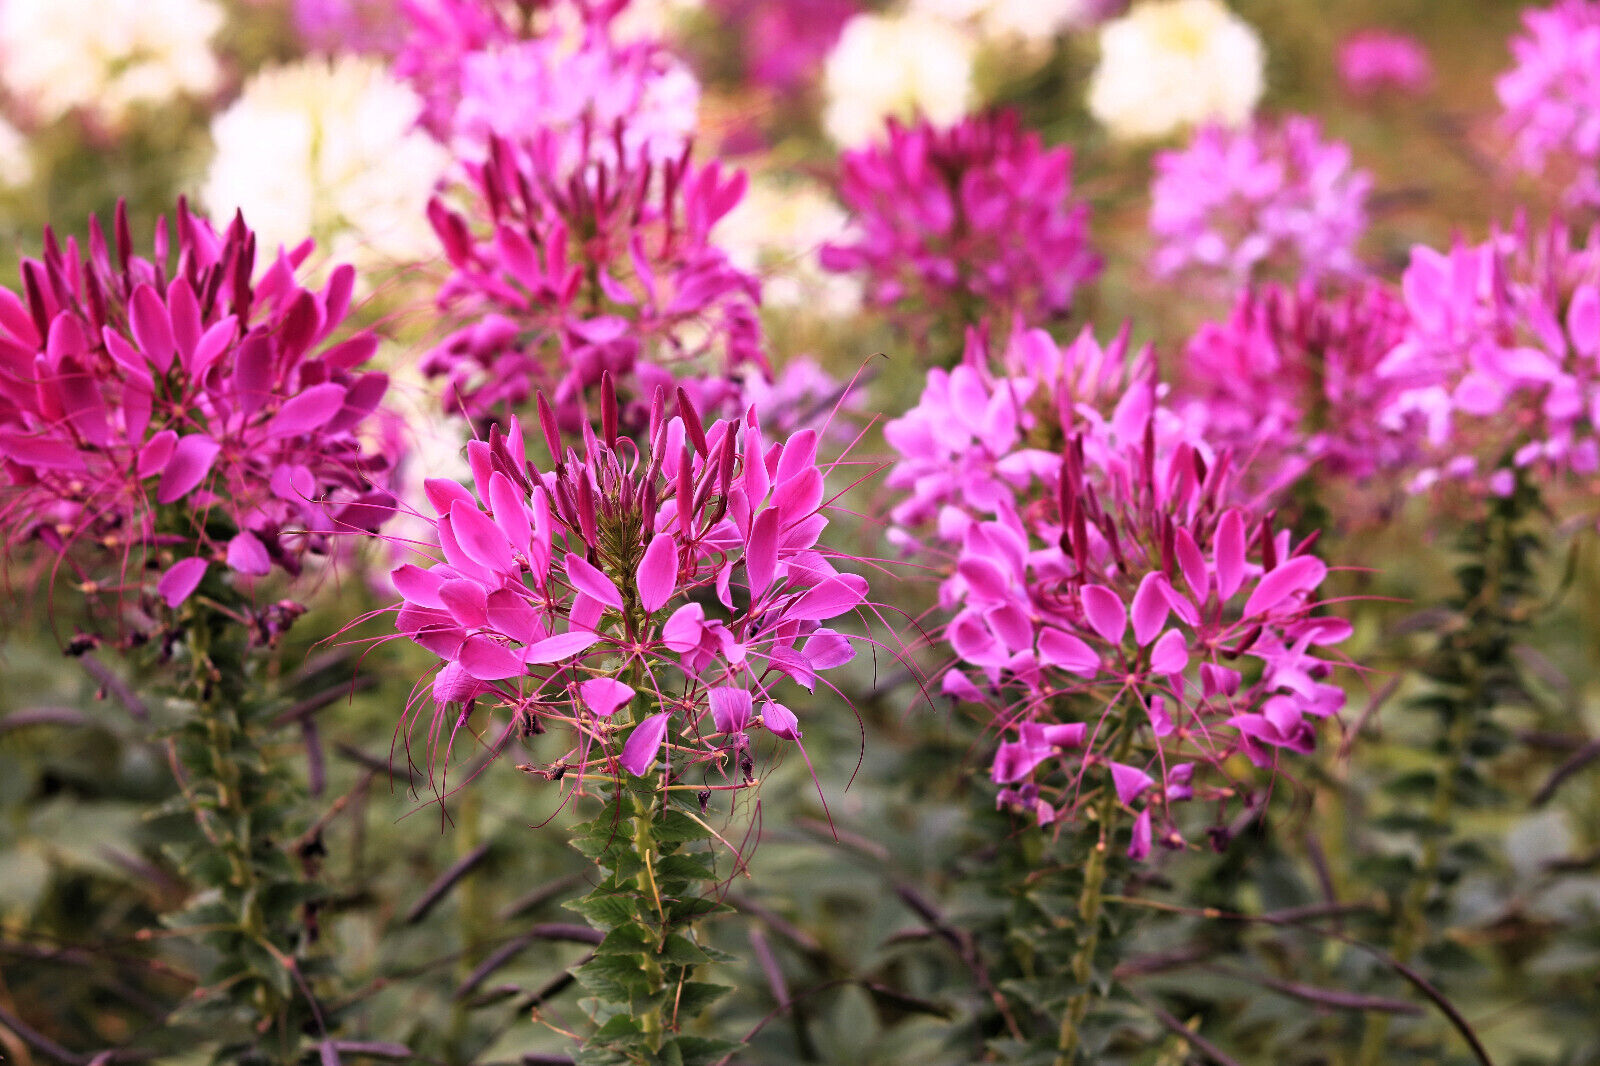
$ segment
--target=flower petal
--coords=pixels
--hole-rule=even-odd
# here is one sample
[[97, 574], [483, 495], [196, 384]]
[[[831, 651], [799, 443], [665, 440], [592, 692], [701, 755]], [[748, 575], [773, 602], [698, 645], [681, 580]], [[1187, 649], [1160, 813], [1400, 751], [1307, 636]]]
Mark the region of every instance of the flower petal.
[[660, 712], [644, 719], [635, 727], [625, 743], [620, 759], [621, 765], [635, 776], [643, 776], [651, 767], [658, 757], [664, 743], [669, 712]]
[[177, 562], [164, 573], [157, 586], [157, 590], [170, 608], [176, 608], [194, 592], [205, 575], [208, 566], [207, 561], [201, 558], [191, 557]]

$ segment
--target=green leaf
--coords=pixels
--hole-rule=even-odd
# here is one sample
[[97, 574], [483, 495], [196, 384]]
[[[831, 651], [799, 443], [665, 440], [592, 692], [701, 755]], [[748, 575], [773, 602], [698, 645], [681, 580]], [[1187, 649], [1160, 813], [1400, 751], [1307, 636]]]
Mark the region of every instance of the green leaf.
[[698, 1016], [724, 995], [731, 991], [730, 987], [709, 982], [687, 981], [679, 989], [676, 996], [676, 1006], [679, 1023], [683, 1024]]
[[565, 902], [564, 906], [582, 915], [597, 929], [607, 930], [628, 923], [640, 921], [639, 902], [635, 899], [619, 895], [591, 895], [584, 898]]
[[660, 950], [660, 957], [673, 964], [683, 966], [695, 966], [711, 961], [709, 955], [683, 934], [671, 933]]

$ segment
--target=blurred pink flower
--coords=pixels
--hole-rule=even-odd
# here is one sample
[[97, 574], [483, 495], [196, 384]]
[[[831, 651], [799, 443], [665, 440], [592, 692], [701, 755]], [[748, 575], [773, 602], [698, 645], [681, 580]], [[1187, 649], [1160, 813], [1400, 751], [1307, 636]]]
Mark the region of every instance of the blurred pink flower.
[[1524, 32], [1509, 42], [1515, 65], [1496, 80], [1496, 90], [1502, 106], [1501, 127], [1511, 139], [1511, 161], [1520, 169], [1558, 183], [1569, 206], [1600, 206], [1600, 4], [1590, 0], [1563, 0], [1546, 9], [1530, 8], [1523, 12]]
[[1364, 273], [1355, 249], [1367, 225], [1366, 200], [1373, 181], [1367, 171], [1352, 167], [1350, 150], [1341, 142], [1324, 142], [1316, 120], [1294, 115], [1281, 123], [1260, 123], [1238, 132], [1213, 124], [1198, 129], [1187, 149], [1162, 151], [1156, 156], [1149, 227], [1158, 242], [1150, 264], [1157, 277], [1168, 279], [1184, 275], [1231, 287], [1274, 274], [1305, 280]]
[[744, 74], [750, 82], [778, 92], [793, 92], [820, 74], [823, 63], [849, 18], [861, 9], [860, 0], [708, 0], [707, 6], [738, 35]]
[[869, 300], [917, 328], [953, 311], [968, 325], [983, 317], [1005, 322], [1017, 314], [1036, 322], [1067, 312], [1077, 286], [1095, 278], [1102, 264], [1088, 244], [1087, 205], [1070, 201], [1072, 154], [1068, 148], [1045, 148], [1038, 134], [1023, 130], [1015, 112], [968, 118], [943, 130], [924, 120], [908, 127], [891, 118], [884, 141], [843, 155], [838, 194], [853, 218], [846, 238], [821, 248], [821, 263], [826, 270], [863, 275]]
[[1344, 89], [1362, 96], [1388, 90], [1414, 95], [1425, 93], [1433, 80], [1433, 67], [1428, 52], [1420, 42], [1409, 35], [1385, 30], [1372, 29], [1351, 34], [1340, 46], [1337, 57], [1338, 72]]
[[1271, 284], [1242, 292], [1227, 320], [1203, 324], [1186, 346], [1178, 365], [1179, 406], [1213, 446], [1249, 456], [1257, 490], [1278, 491], [1314, 469], [1319, 479], [1338, 478], [1359, 482], [1412, 470], [1422, 455], [1422, 420], [1395, 411], [1395, 401], [1415, 384], [1397, 374], [1379, 372], [1386, 358], [1405, 335], [1409, 321], [1404, 304], [1384, 286], [1368, 280], [1339, 295], [1307, 283], [1291, 288]]
[[332, 54], [349, 52], [392, 54], [400, 48], [405, 38], [406, 29], [398, 0], [293, 0], [292, 12], [296, 31], [308, 50]]

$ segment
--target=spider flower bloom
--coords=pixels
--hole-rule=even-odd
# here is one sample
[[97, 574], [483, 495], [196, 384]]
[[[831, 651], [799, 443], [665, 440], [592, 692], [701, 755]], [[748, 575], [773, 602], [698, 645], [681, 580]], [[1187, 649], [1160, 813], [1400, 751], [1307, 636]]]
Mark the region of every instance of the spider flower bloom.
[[1546, 9], [1528, 9], [1523, 13], [1524, 33], [1509, 42], [1515, 65], [1496, 80], [1496, 90], [1502, 106], [1501, 127], [1511, 139], [1511, 161], [1522, 170], [1537, 175], [1552, 175], [1564, 185], [1564, 196], [1570, 206], [1600, 206], [1600, 4], [1589, 0], [1563, 0]]
[[744, 77], [750, 82], [779, 93], [795, 92], [817, 77], [823, 62], [836, 43], [846, 22], [862, 8], [858, 0], [806, 0], [797, 4], [791, 0], [708, 0], [707, 7], [738, 33]]
[[1213, 124], [1200, 129], [1186, 149], [1164, 151], [1156, 156], [1149, 227], [1158, 242], [1150, 265], [1159, 278], [1189, 274], [1239, 285], [1273, 271], [1298, 279], [1356, 275], [1364, 272], [1355, 250], [1366, 225], [1366, 201], [1372, 182], [1369, 172], [1351, 167], [1351, 152], [1342, 142], [1323, 142], [1317, 122], [1299, 115], [1278, 124], [1261, 124], [1236, 132]]
[[295, 30], [308, 50], [329, 54], [346, 52], [392, 54], [400, 48], [405, 38], [403, 22], [398, 0], [293, 0], [292, 11]]
[[1136, 817], [1131, 856], [1143, 858], [1153, 838], [1175, 847], [1183, 844], [1172, 806], [1189, 798], [1216, 799], [1221, 807], [1240, 792], [1223, 764], [1240, 752], [1259, 768], [1273, 768], [1282, 752], [1309, 752], [1314, 744], [1314, 722], [1341, 709], [1344, 693], [1325, 681], [1331, 668], [1314, 651], [1349, 634], [1345, 622], [1314, 616], [1315, 592], [1328, 568], [1265, 516], [1228, 505], [1230, 470], [1226, 457], [1210, 465], [1186, 442], [1161, 452], [1152, 430], [1143, 444], [1095, 457], [1077, 436], [1063, 448], [1060, 475], [993, 519], [968, 525], [940, 594], [949, 618], [944, 635], [959, 665], [945, 675], [945, 692], [996, 707], [995, 728], [1004, 738], [991, 767], [1000, 802], [1020, 807], [1045, 823], [1070, 812], [1091, 794], [1114, 788], [1119, 804]]
[[943, 20], [908, 12], [894, 14], [858, 13], [846, 23], [824, 65], [822, 128], [841, 147], [860, 146], [879, 133], [886, 118], [910, 119], [919, 115], [939, 124], [955, 123], [973, 107], [975, 96], [973, 77], [977, 43], [963, 30]]
[[406, 26], [406, 35], [393, 63], [396, 76], [411, 83], [425, 103], [419, 123], [440, 139], [447, 139], [460, 95], [463, 65], [467, 56], [495, 45], [506, 44], [518, 39], [512, 28], [513, 0], [398, 0]]
[[1352, 34], [1341, 44], [1337, 56], [1337, 66], [1342, 85], [1348, 92], [1359, 95], [1371, 95], [1387, 89], [1410, 95], [1419, 95], [1427, 90], [1433, 78], [1433, 67], [1428, 52], [1420, 42], [1408, 35], [1380, 30], [1368, 30]]
[[885, 440], [899, 456], [886, 484], [907, 494], [891, 510], [891, 538], [906, 547], [915, 547], [914, 529], [934, 521], [939, 540], [959, 542], [973, 521], [1018, 508], [1027, 493], [1056, 475], [1061, 461], [1059, 446], [1072, 433], [1088, 429], [1090, 447], [1112, 449], [1139, 441], [1151, 416], [1162, 417], [1163, 437], [1172, 427], [1166, 414], [1151, 409], [1153, 362], [1148, 347], [1129, 359], [1127, 330], [1102, 347], [1087, 329], [1071, 344], [1060, 346], [1044, 331], [1016, 328], [997, 365], [991, 364], [989, 342], [983, 330], [970, 330], [963, 362], [951, 370], [931, 368], [917, 406], [885, 426]]
[[567, 174], [564, 138], [550, 132], [521, 145], [492, 139], [487, 162], [472, 169], [474, 200], [471, 219], [435, 200], [428, 211], [453, 268], [438, 297], [442, 307], [472, 319], [424, 357], [423, 370], [447, 379], [445, 409], [482, 421], [528, 401], [537, 389], [548, 388], [564, 425], [575, 426], [594, 409], [593, 389], [607, 371], [617, 379], [624, 401], [622, 418], [631, 431], [642, 425], [656, 387], [679, 375], [705, 382], [693, 390], [711, 407], [737, 396], [736, 374], [745, 364], [765, 369], [758, 318], [759, 280], [735, 267], [710, 237], [711, 228], [740, 200], [746, 183], [742, 172], [726, 173], [715, 163], [697, 167], [684, 155], [658, 168], [644, 162], [593, 163], [577, 174]]
[[1600, 472], [1600, 347], [1600, 244], [1592, 233], [1581, 247], [1563, 226], [1532, 232], [1522, 223], [1477, 246], [1459, 244], [1447, 253], [1418, 246], [1402, 282], [1410, 323], [1404, 338], [1385, 361], [1383, 372], [1403, 378], [1410, 384], [1393, 406], [1397, 412], [1425, 417], [1439, 466], [1423, 474], [1424, 484], [1441, 476], [1487, 475], [1492, 491], [1510, 482], [1505, 466], [1538, 467], [1587, 482]]
[[[568, 140], [566, 163], [573, 171], [594, 160], [614, 166], [623, 160], [660, 165], [681, 156], [695, 130], [700, 86], [687, 67], [654, 42], [613, 43], [604, 25], [586, 27], [576, 48], [555, 31], [531, 40], [511, 42], [463, 56], [460, 69], [460, 98], [451, 120], [451, 143], [459, 157], [477, 163], [484, 159], [491, 136], [513, 141], [535, 137], [545, 130], [564, 132]], [[621, 128], [621, 138], [589, 137], [588, 130], [608, 132]]]
[[1398, 416], [1391, 408], [1410, 386], [1400, 376], [1379, 372], [1384, 360], [1404, 336], [1410, 320], [1400, 299], [1375, 282], [1362, 283], [1341, 295], [1324, 293], [1308, 282], [1292, 288], [1271, 284], [1241, 293], [1228, 319], [1202, 325], [1187, 345], [1179, 365], [1183, 405], [1212, 445], [1251, 457], [1251, 469], [1267, 489], [1282, 488], [1314, 467], [1323, 475], [1361, 482], [1413, 466], [1421, 455], [1422, 427], [1418, 418]]
[[704, 427], [687, 396], [678, 396], [681, 416], [665, 419], [663, 396], [655, 397], [644, 449], [618, 434], [618, 409], [607, 379], [602, 388], [601, 435], [584, 426], [582, 454], [562, 448], [551, 409], [540, 403], [540, 423], [550, 453], [562, 457], [553, 471], [538, 472], [528, 463], [519, 422], [468, 446], [477, 495], [451, 481], [428, 483], [443, 559], [430, 566], [403, 565], [393, 578], [404, 599], [397, 616], [398, 630], [444, 660], [432, 686], [435, 706], [431, 736], [439, 743], [448, 705], [463, 705], [457, 729], [478, 701], [512, 710], [499, 742], [561, 722], [574, 730], [574, 749], [547, 774], [646, 774], [670, 764], [672, 776], [716, 771], [748, 781], [749, 732], [758, 726], [790, 742], [800, 736], [799, 718], [779, 700], [784, 679], [813, 691], [820, 673], [851, 660], [849, 640], [822, 624], [863, 606], [867, 582], [835, 568], [833, 556], [817, 542], [825, 527], [823, 473], [816, 464], [816, 434], [806, 429], [782, 441], [767, 441], [754, 413]]
[[1035, 322], [1067, 311], [1076, 287], [1097, 275], [1101, 263], [1088, 246], [1087, 205], [1070, 203], [1072, 154], [1068, 148], [1045, 149], [1038, 134], [1023, 130], [1014, 111], [968, 119], [943, 129], [923, 119], [908, 127], [890, 119], [885, 141], [843, 155], [838, 194], [853, 217], [846, 238], [822, 246], [821, 261], [826, 270], [863, 275], [869, 300], [907, 320], [925, 322], [945, 309], [981, 306], [1003, 321], [1017, 314]]
[[120, 204], [111, 248], [92, 218], [87, 252], [46, 232], [44, 257], [22, 263], [23, 296], [0, 288], [0, 447], [4, 453], [0, 518], [11, 546], [35, 536], [75, 569], [85, 586], [136, 599], [148, 578], [170, 608], [183, 602], [213, 565], [256, 577], [277, 567], [295, 575], [307, 553], [327, 553], [338, 534], [378, 528], [394, 502], [372, 479], [387, 468], [383, 457], [367, 450], [358, 434], [386, 392], [386, 375], [360, 371], [378, 345], [371, 333], [333, 339], [347, 313], [355, 278], [349, 266], [336, 268], [321, 291], [306, 290], [295, 281], [295, 266], [310, 250], [309, 242], [272, 262], [256, 281], [256, 238], [239, 216], [220, 234], [179, 202], [172, 250], [165, 222], [158, 228], [153, 259], [136, 257]]

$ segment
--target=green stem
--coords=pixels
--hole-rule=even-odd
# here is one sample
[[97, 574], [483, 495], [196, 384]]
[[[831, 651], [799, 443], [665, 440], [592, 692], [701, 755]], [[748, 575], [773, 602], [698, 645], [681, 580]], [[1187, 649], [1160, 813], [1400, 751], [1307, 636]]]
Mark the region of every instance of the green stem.
[[1101, 918], [1104, 907], [1104, 887], [1108, 865], [1108, 827], [1116, 806], [1115, 792], [1108, 785], [1097, 807], [1097, 838], [1091, 845], [1078, 907], [1083, 933], [1071, 963], [1072, 976], [1079, 987], [1070, 1000], [1061, 1020], [1057, 1044], [1056, 1066], [1073, 1066], [1079, 1053], [1082, 1027], [1093, 994], [1094, 959], [1099, 947]]
[[[632, 822], [634, 848], [641, 862], [641, 868], [636, 880], [640, 897], [650, 901], [657, 915], [662, 921], [661, 936], [666, 936], [665, 920], [661, 910], [661, 899], [654, 872], [655, 859], [652, 826], [655, 806], [653, 793], [637, 793], [633, 795], [634, 816]], [[664, 990], [662, 971], [658, 959], [646, 952], [643, 970], [649, 986], [652, 1005], [638, 1016], [652, 1053], [660, 1050], [664, 1029], [661, 994]]]

